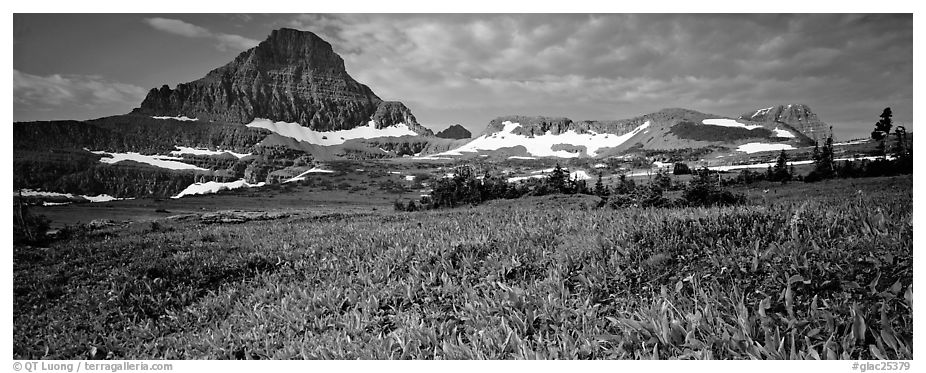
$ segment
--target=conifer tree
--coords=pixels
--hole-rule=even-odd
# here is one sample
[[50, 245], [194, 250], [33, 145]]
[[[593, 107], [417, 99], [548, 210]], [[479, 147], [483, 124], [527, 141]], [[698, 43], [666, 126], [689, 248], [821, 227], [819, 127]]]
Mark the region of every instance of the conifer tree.
[[547, 180], [551, 187], [555, 193], [561, 193], [565, 191], [567, 185], [568, 175], [562, 167], [557, 163], [557, 164], [553, 171], [550, 175]]
[[597, 196], [602, 197], [606, 197], [610, 194], [608, 189], [603, 183], [602, 177], [602, 173], [600, 172], [599, 171], [597, 180], [594, 187], [594, 194]]
[[832, 136], [829, 136], [825, 141], [824, 146], [818, 152], [815, 147], [814, 164], [814, 173], [816, 178], [824, 179], [831, 178], [835, 175], [835, 170], [833, 162], [833, 157], [834, 153]]
[[875, 129], [871, 134], [871, 138], [879, 142], [878, 149], [879, 155], [883, 156], [886, 155], [885, 143], [884, 142], [890, 133], [892, 125], [892, 111], [889, 107], [884, 109], [884, 110], [880, 116], [881, 119], [875, 124]]
[[773, 170], [773, 181], [780, 181], [783, 183], [785, 183], [791, 179], [791, 175], [788, 170], [788, 159], [786, 154], [784, 150], [781, 150]]
[[893, 152], [895, 157], [899, 158], [907, 156], [909, 152], [907, 140], [907, 134], [906, 130], [904, 126], [897, 126], [894, 133], [896, 141], [894, 147]]

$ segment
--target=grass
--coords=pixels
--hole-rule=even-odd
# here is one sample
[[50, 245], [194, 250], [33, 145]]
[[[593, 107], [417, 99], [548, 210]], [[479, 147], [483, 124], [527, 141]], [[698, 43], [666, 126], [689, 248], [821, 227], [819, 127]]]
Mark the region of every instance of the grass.
[[136, 223], [126, 228], [91, 231], [48, 248], [14, 247], [14, 357], [19, 359], [128, 358], [295, 359], [670, 359], [912, 359], [912, 177], [830, 181], [829, 192], [801, 183], [779, 186], [774, 200], [763, 191], [751, 190], [749, 206], [719, 208], [637, 209], [538, 208], [530, 198], [521, 203], [416, 213], [304, 215], [283, 220], [228, 224]]

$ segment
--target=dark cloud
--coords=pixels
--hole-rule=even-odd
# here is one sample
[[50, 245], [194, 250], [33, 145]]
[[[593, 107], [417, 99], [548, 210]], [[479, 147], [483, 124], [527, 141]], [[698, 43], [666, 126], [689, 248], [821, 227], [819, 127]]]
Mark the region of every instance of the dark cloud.
[[[912, 17], [908, 15], [572, 15], [306, 15], [294, 17], [289, 25], [316, 32], [328, 39], [345, 58], [351, 73], [387, 98], [412, 102], [423, 119], [439, 123], [442, 110], [472, 109], [494, 116], [511, 112], [543, 114], [553, 110], [578, 119], [631, 117], [660, 107], [681, 106], [730, 116], [772, 104], [798, 102], [809, 104], [846, 136], [866, 133], [867, 128], [856, 127], [881, 106], [894, 105], [909, 113], [912, 102]], [[477, 132], [485, 122], [466, 123]]]

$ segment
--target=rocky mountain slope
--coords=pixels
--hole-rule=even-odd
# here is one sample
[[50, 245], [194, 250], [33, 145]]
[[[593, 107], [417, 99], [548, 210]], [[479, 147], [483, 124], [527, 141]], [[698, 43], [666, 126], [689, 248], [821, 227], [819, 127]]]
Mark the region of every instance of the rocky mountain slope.
[[453, 139], [467, 139], [472, 137], [472, 133], [468, 130], [462, 126], [458, 124], [453, 124], [447, 128], [437, 133], [435, 136], [442, 138]]
[[729, 118], [719, 115], [707, 114], [687, 109], [671, 108], [629, 119], [604, 121], [574, 121], [568, 118], [556, 117], [506, 116], [493, 119], [479, 137], [457, 149], [439, 153], [443, 156], [499, 155], [510, 157], [559, 157], [563, 158], [586, 157], [602, 158], [620, 154], [636, 149], [642, 150], [665, 151], [681, 149], [724, 149], [728, 151], [748, 153], [781, 149], [791, 149], [812, 144], [812, 140], [796, 129], [783, 122], [768, 122]]
[[205, 77], [192, 82], [179, 84], [173, 89], [165, 85], [158, 89], [152, 89], [142, 103], [132, 113], [154, 116], [186, 117], [206, 121], [216, 121], [236, 123], [249, 123], [257, 118], [296, 123], [316, 131], [329, 131], [344, 130], [367, 125], [371, 119], [377, 129], [403, 123], [420, 135], [430, 135], [431, 131], [421, 126], [406, 106], [400, 102], [383, 101], [367, 86], [356, 81], [346, 72], [343, 59], [334, 52], [330, 44], [311, 32], [284, 28], [273, 31], [268, 38], [255, 47], [239, 54], [233, 61], [208, 73]]
[[801, 104], [790, 104], [786, 105], [779, 105], [747, 112], [738, 117], [738, 119], [769, 124], [785, 124], [798, 131], [812, 140], [815, 140], [822, 143], [826, 138], [832, 135], [831, 127], [818, 118], [818, 117], [807, 105]]

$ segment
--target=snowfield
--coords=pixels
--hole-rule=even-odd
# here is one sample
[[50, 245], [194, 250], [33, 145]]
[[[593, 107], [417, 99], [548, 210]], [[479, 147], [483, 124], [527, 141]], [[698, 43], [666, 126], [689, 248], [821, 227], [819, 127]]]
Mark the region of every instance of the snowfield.
[[174, 147], [178, 150], [170, 151], [170, 154], [175, 155], [191, 154], [192, 155], [215, 155], [230, 154], [240, 159], [241, 158], [251, 155], [253, 153], [237, 153], [230, 151], [214, 151], [207, 149], [176, 146]]
[[168, 120], [189, 121], [198, 121], [198, 118], [191, 118], [184, 116], [177, 116], [173, 117], [167, 116], [152, 116], [153, 119]]
[[[46, 197], [63, 197], [71, 199], [76, 198], [73, 194], [68, 193], [64, 193], [48, 192], [29, 189], [22, 189], [20, 194], [24, 197], [31, 197], [35, 196]], [[19, 194], [14, 191], [14, 196], [17, 196]]]
[[375, 122], [371, 120], [367, 126], [353, 128], [348, 130], [330, 131], [315, 131], [305, 127], [297, 123], [279, 122], [274, 122], [268, 119], [256, 118], [252, 122], [246, 125], [248, 127], [259, 128], [263, 128], [280, 135], [313, 144], [328, 146], [342, 144], [346, 141], [351, 139], [366, 138], [410, 136], [418, 136], [407, 125], [402, 123], [392, 126], [380, 129], [375, 128]]
[[[552, 167], [551, 169], [539, 170], [530, 172], [535, 175], [516, 177], [512, 177], [507, 179], [508, 183], [516, 182], [533, 178], [540, 178], [549, 177], [548, 173], [553, 171]], [[579, 170], [574, 172], [569, 173], [569, 179], [590, 180], [591, 178], [585, 170]]]
[[703, 119], [702, 124], [728, 127], [732, 127], [743, 128], [749, 130], [760, 128], [763, 126], [759, 125], [748, 125], [740, 123], [733, 119], [726, 119], [719, 118], [715, 119]]
[[261, 182], [257, 184], [249, 184], [243, 179], [231, 182], [216, 182], [212, 181], [203, 183], [196, 183], [192, 184], [175, 196], [170, 197], [173, 199], [177, 199], [189, 195], [212, 194], [224, 190], [236, 189], [246, 187], [259, 187], [265, 185], [265, 183]]
[[522, 125], [505, 120], [502, 131], [488, 135], [483, 135], [456, 149], [437, 154], [435, 156], [458, 156], [465, 152], [477, 152], [481, 150], [489, 151], [519, 146], [525, 147], [529, 155], [536, 157], [549, 157], [574, 158], [579, 157], [581, 153], [562, 150], [553, 150], [554, 145], [566, 144], [576, 146], [585, 146], [587, 156], [596, 156], [600, 148], [617, 147], [650, 126], [650, 122], [648, 121], [631, 131], [623, 135], [617, 135], [605, 133], [595, 133], [579, 134], [571, 130], [555, 136], [549, 132], [543, 135], [532, 137], [511, 133]]
[[790, 138], [795, 138], [795, 135], [791, 132], [787, 130], [783, 130], [778, 128], [779, 127], [775, 127], [774, 131], [773, 129], [774, 135], [775, 137]]
[[94, 196], [80, 196], [90, 201], [91, 202], [99, 203], [100, 202], [106, 202], [133, 199], [131, 198], [118, 198], [105, 194], [100, 194], [102, 195]]
[[178, 161], [183, 159], [178, 157], [142, 155], [134, 152], [124, 153], [113, 153], [102, 151], [89, 151], [92, 153], [100, 155], [106, 155], [110, 156], [99, 159], [101, 163], [113, 164], [123, 161], [129, 160], [154, 166], [164, 168], [175, 170], [207, 170], [200, 167]]
[[758, 152], [768, 151], [787, 150], [792, 150], [797, 149], [789, 144], [783, 144], [779, 143], [775, 144], [765, 143], [748, 143], [739, 146], [736, 150], [740, 152], [744, 152], [750, 154]]
[[292, 178], [285, 180], [284, 183], [294, 182], [299, 181], [305, 180], [306, 176], [312, 173], [334, 173], [335, 171], [321, 169], [319, 168], [313, 168], [311, 169], [306, 171]]
[[511, 156], [507, 158], [509, 159], [526, 160], [533, 160], [537, 159], [536, 157], [518, 156]]
[[[711, 170], [722, 171], [727, 171], [741, 169], [774, 167], [776, 162], [770, 162], [768, 163], [745, 164], [739, 165], [728, 165], [707, 167]], [[880, 158], [876, 156], [863, 156], [865, 157], [843, 158], [837, 158], [832, 161], [836, 162], [849, 161], [874, 160]], [[794, 161], [788, 162], [788, 165], [801, 165], [812, 164], [814, 160], [802, 160], [800, 161]], [[886, 159], [891, 160], [895, 158], [889, 155]]]
[[656, 168], [670, 168], [674, 167], [674, 163], [669, 162], [653, 161], [652, 165]]
[[586, 171], [581, 170], [570, 173], [570, 179], [587, 180], [591, 179], [591, 178]]
[[[741, 169], [760, 168], [774, 167], [777, 162], [771, 162], [767, 163], [746, 164], [738, 165], [733, 165], [717, 166], [707, 167], [711, 170], [722, 171], [728, 171]], [[792, 161], [788, 162], [788, 165], [799, 165], [812, 164], [814, 160], [804, 160], [802, 161]]]
[[[22, 197], [36, 196], [43, 197], [62, 197], [70, 199], [84, 199], [94, 203], [122, 200], [130, 200], [134, 198], [117, 198], [106, 194], [102, 194], [97, 196], [75, 195], [70, 193], [63, 193], [49, 192], [27, 189], [22, 189]], [[71, 202], [63, 203], [55, 203], [47, 202], [42, 205], [61, 205], [68, 204]]]

